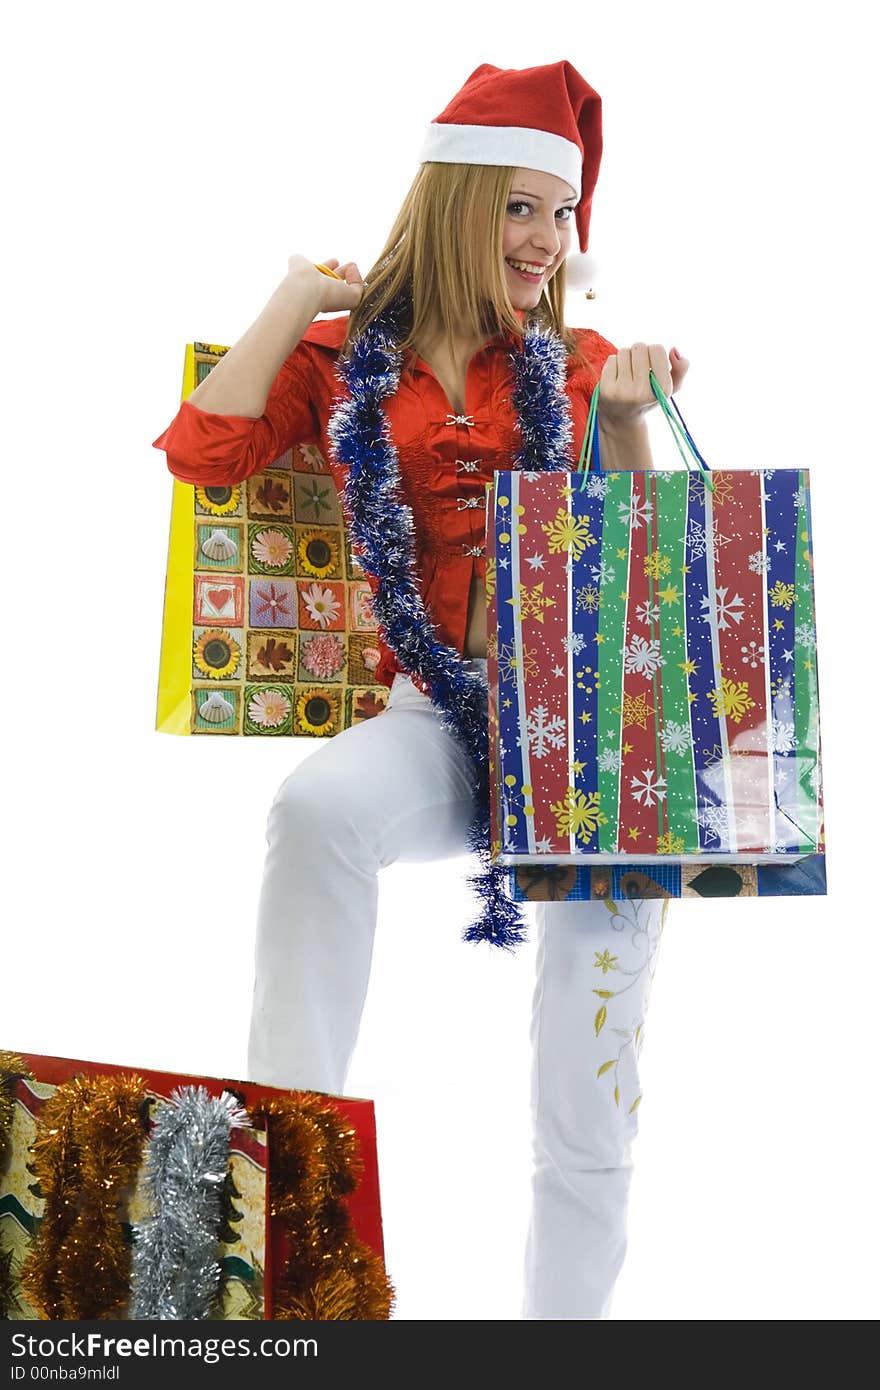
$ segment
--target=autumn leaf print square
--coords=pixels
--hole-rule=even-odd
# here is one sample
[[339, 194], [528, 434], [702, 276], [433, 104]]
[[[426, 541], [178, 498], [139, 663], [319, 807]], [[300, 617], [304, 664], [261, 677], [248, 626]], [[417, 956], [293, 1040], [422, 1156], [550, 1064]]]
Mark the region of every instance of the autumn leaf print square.
[[244, 577], [194, 574], [194, 624], [201, 625], [216, 623], [234, 627], [242, 627], [244, 619]]
[[341, 525], [341, 518], [338, 495], [334, 481], [329, 475], [319, 474], [295, 475], [293, 482], [294, 492], [294, 515], [297, 522], [313, 525]]
[[297, 600], [296, 581], [287, 579], [252, 578], [249, 582], [249, 624], [251, 628], [295, 628], [297, 624]]
[[352, 551], [350, 541], [346, 532], [346, 573], [349, 580], [364, 580], [364, 572], [357, 557]]
[[243, 570], [242, 537], [242, 527], [234, 523], [212, 523], [204, 524], [196, 522], [194, 569], [234, 572]]
[[345, 587], [343, 582], [328, 582], [317, 580], [298, 580], [297, 585], [299, 605], [298, 610], [299, 617], [298, 626], [303, 630], [344, 631], [346, 626]]
[[288, 520], [292, 518], [292, 493], [290, 477], [281, 473], [273, 473], [267, 470], [248, 478], [247, 483], [248, 514], [251, 519], [274, 518]]
[[269, 633], [250, 630], [247, 635], [247, 677], [252, 680], [292, 681], [295, 677], [297, 646], [296, 633], [284, 631]]
[[349, 584], [348, 589], [349, 613], [349, 625], [352, 631], [376, 633], [377, 621], [372, 608], [372, 595], [369, 585], [366, 581], [357, 581]]
[[383, 712], [386, 706], [389, 692], [386, 687], [366, 690], [349, 689], [346, 696], [346, 724], [350, 726], [375, 717]]

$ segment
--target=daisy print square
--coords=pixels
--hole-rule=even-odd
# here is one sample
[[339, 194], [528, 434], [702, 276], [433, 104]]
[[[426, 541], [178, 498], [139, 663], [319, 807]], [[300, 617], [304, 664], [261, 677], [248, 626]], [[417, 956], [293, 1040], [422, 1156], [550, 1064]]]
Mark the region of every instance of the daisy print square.
[[277, 523], [275, 524], [250, 524], [248, 531], [248, 568], [251, 573], [280, 575], [295, 575], [295, 537], [292, 527]]
[[195, 574], [194, 579], [194, 622], [201, 625], [215, 623], [236, 627], [242, 626], [244, 619], [244, 577]]
[[299, 580], [297, 584], [299, 603], [299, 628], [306, 630], [335, 631], [345, 631], [345, 584], [341, 582], [332, 582]]
[[247, 675], [250, 680], [294, 680], [296, 671], [297, 637], [295, 633], [283, 631], [273, 632], [248, 631], [247, 636]]
[[293, 482], [294, 492], [294, 515], [297, 522], [315, 525], [341, 525], [341, 519], [338, 495], [333, 479], [329, 476], [321, 474], [295, 475]]
[[291, 472], [293, 467], [293, 449], [289, 448], [275, 460], [270, 465], [273, 470], [283, 470], [287, 472]]
[[205, 524], [197, 523], [196, 528], [194, 565], [196, 569], [232, 572], [243, 570], [242, 537], [242, 526], [233, 523], [217, 524], [211, 523]]
[[252, 735], [290, 735], [292, 726], [293, 701], [291, 688], [282, 684], [274, 685], [246, 686], [244, 694], [244, 733]]
[[297, 594], [295, 581], [286, 579], [262, 579], [252, 578], [249, 582], [249, 625], [253, 628], [297, 628]]
[[302, 681], [342, 682], [345, 673], [346, 659], [345, 638], [343, 633], [329, 631], [325, 632], [303, 633], [300, 640], [298, 677]]
[[340, 531], [327, 528], [296, 526], [296, 572], [300, 577], [321, 580], [343, 578], [343, 547]]
[[376, 633], [377, 623], [372, 606], [372, 596], [369, 584], [365, 581], [357, 581], [351, 583], [348, 588], [350, 626], [353, 631], [358, 631]]
[[273, 473], [266, 470], [247, 479], [247, 496], [248, 514], [251, 519], [273, 518], [288, 520], [292, 518], [292, 493], [290, 476], [282, 473]]
[[330, 476], [330, 471], [322, 453], [315, 445], [308, 445], [300, 444], [294, 449], [293, 466], [297, 472], [305, 472]]

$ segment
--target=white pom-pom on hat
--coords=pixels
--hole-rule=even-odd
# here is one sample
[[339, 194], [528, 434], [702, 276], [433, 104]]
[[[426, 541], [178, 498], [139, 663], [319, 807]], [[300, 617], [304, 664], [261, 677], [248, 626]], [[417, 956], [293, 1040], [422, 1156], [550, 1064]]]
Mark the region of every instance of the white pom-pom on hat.
[[565, 261], [566, 288], [575, 291], [585, 291], [593, 287], [596, 279], [597, 265], [596, 259], [590, 252], [583, 254], [574, 253], [568, 256]]

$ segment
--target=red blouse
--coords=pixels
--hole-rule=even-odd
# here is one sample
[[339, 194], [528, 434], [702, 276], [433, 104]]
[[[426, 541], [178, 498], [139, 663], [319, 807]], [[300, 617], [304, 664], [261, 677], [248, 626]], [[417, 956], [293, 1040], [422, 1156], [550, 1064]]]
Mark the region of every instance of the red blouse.
[[[463, 653], [466, 636], [469, 595], [474, 574], [485, 580], [485, 487], [496, 469], [508, 468], [518, 447], [517, 419], [509, 401], [513, 383], [507, 354], [520, 342], [511, 332], [490, 340], [471, 358], [466, 376], [464, 417], [456, 415], [431, 367], [414, 353], [407, 354], [396, 395], [384, 403], [399, 461], [404, 499], [412, 509], [416, 541], [416, 568], [419, 586], [439, 639]], [[170, 426], [152, 444], [166, 452], [169, 471], [181, 481], [202, 486], [234, 484], [268, 467], [293, 445], [310, 444], [319, 448], [333, 474], [337, 489], [342, 492], [345, 468], [335, 461], [327, 430], [334, 399], [343, 389], [334, 370], [347, 327], [348, 315], [314, 321], [278, 372], [260, 418], [215, 414], [184, 401]], [[570, 398], [573, 429], [572, 466], [576, 465], [585, 432], [590, 398], [606, 358], [618, 350], [593, 329], [575, 328], [588, 367], [568, 365], [566, 391]], [[381, 659], [376, 674], [376, 682], [390, 686], [401, 666], [380, 636]]]

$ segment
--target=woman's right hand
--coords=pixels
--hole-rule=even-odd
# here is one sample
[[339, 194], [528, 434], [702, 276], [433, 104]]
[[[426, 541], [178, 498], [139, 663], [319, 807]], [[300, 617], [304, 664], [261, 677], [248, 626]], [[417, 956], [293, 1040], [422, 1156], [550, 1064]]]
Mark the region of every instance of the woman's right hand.
[[319, 301], [317, 312], [330, 312], [340, 310], [353, 310], [361, 300], [365, 286], [360, 272], [354, 261], [340, 265], [338, 258], [328, 258], [322, 263], [344, 278], [340, 281], [324, 274], [316, 268], [315, 263], [304, 256], [294, 254], [288, 260], [288, 278], [301, 285], [305, 282], [315, 291]]

